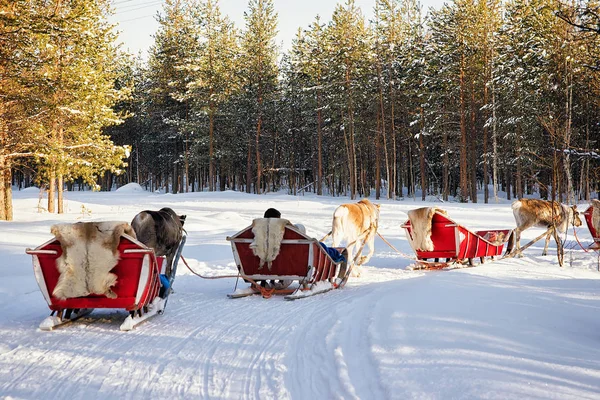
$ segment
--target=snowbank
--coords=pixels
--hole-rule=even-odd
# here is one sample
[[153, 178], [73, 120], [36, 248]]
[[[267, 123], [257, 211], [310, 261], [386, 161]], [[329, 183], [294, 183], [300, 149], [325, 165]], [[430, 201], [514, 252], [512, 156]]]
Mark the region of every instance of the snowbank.
[[145, 192], [144, 188], [139, 185], [138, 183], [132, 182], [120, 187], [116, 190], [116, 192], [123, 193]]

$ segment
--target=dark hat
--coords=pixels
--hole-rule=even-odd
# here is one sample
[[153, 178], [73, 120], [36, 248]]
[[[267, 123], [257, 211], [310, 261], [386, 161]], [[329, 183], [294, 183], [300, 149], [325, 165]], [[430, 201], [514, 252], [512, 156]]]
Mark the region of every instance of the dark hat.
[[264, 214], [264, 218], [279, 218], [281, 217], [281, 213], [277, 210], [273, 208], [270, 208], [266, 210]]

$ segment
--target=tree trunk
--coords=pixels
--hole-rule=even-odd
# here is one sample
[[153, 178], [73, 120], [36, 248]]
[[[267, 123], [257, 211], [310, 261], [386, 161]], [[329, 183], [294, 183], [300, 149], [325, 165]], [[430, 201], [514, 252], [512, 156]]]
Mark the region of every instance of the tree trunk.
[[[211, 99], [209, 114], [209, 191], [215, 191], [215, 170], [214, 147], [214, 120], [215, 108], [214, 103]], [[210, 94], [211, 98], [214, 94], [211, 86]]]
[[473, 203], [477, 203], [478, 199], [477, 192], [477, 168], [478, 164], [477, 149], [477, 140], [476, 117], [476, 110], [477, 106], [475, 98], [475, 82], [473, 81], [471, 85], [471, 106], [470, 141], [470, 170], [470, 198]]
[[64, 212], [64, 198], [63, 194], [64, 178], [62, 173], [58, 173], [57, 176], [57, 196], [58, 214], [63, 214]]
[[395, 104], [395, 92], [393, 84], [393, 80], [391, 76], [393, 70], [391, 61], [390, 61], [388, 69], [390, 76], [389, 82], [390, 100], [390, 126], [393, 150], [392, 157], [392, 169], [388, 192], [388, 198], [395, 199], [397, 191], [397, 153], [396, 142], [395, 119], [395, 114], [394, 110]]
[[173, 163], [173, 168], [172, 187], [172, 192], [173, 194], [177, 194], [178, 192], [178, 167], [177, 163]]
[[380, 139], [380, 132], [381, 126], [380, 117], [380, 113], [376, 111], [377, 117], [376, 142], [376, 159], [375, 164], [376, 162], [375, 169], [376, 167], [375, 176], [375, 196], [378, 201], [380, 198], [380, 189], [381, 191], [380, 184], [381, 180], [380, 155], [380, 146], [381, 148]]
[[495, 203], [499, 202], [497, 190], [498, 186], [498, 171], [497, 160], [498, 156], [497, 139], [496, 107], [495, 96], [494, 80], [492, 78], [492, 88], [491, 86], [492, 94], [492, 179], [493, 191]]
[[448, 202], [449, 196], [449, 168], [448, 145], [448, 134], [446, 130], [444, 130], [443, 135], [443, 147], [444, 151], [443, 158], [443, 199]]
[[317, 179], [317, 194], [322, 196], [322, 174], [323, 170], [322, 149], [322, 122], [321, 99], [321, 90], [317, 88], [317, 145], [318, 147], [317, 152], [318, 156]]
[[[385, 125], [385, 110], [383, 98], [383, 83], [381, 69], [381, 64], [377, 63], [378, 76], [379, 86], [379, 99], [380, 103], [381, 123], [381, 132], [383, 140], [383, 144], [385, 161], [386, 180], [388, 184], [388, 191], [387, 198], [390, 199], [390, 166], [389, 162], [387, 141]], [[378, 166], [379, 169], [379, 163]], [[379, 199], [379, 197], [376, 198]]]
[[261, 164], [260, 151], [259, 142], [262, 124], [262, 115], [259, 114], [257, 123], [257, 127], [255, 143], [256, 157], [257, 169], [256, 178], [257, 176], [255, 191], [258, 195], [262, 193], [261, 183], [262, 181], [262, 168]]
[[522, 133], [520, 124], [517, 124], [516, 131], [516, 178], [514, 182], [515, 187], [516, 191], [516, 197], [519, 199], [523, 198], [522, 181], [522, 174], [523, 176], [521, 157], [522, 157], [521, 138]]
[[252, 173], [252, 138], [249, 134], [248, 141], [247, 166], [246, 177], [246, 193], [251, 193]]
[[50, 213], [54, 213], [55, 211], [55, 196], [56, 180], [55, 175], [56, 177], [56, 171], [54, 166], [53, 165], [50, 169], [49, 185], [48, 190], [48, 212]]
[[575, 202], [572, 176], [570, 162], [570, 144], [572, 125], [572, 75], [569, 66], [569, 60], [565, 61], [566, 78], [567, 82], [566, 86], [566, 90], [565, 113], [566, 117], [564, 133], [564, 145], [563, 158], [564, 170], [566, 177], [567, 188], [566, 189], [566, 199], [569, 204], [574, 204]]
[[347, 66], [346, 79], [347, 96], [348, 106], [349, 136], [350, 154], [351, 158], [350, 160], [352, 167], [350, 179], [350, 198], [354, 200], [356, 198], [357, 186], [358, 182], [357, 175], [357, 163], [354, 130], [353, 108], [352, 95], [351, 84], [349, 70], [349, 66]]
[[424, 201], [426, 200], [427, 190], [426, 171], [425, 158], [424, 134], [424, 111], [422, 106], [421, 108], [421, 120], [419, 138], [419, 145], [421, 178], [422, 200]]
[[10, 165], [8, 161], [4, 156], [0, 156], [0, 220], [10, 221], [13, 219], [12, 204], [11, 172]]
[[460, 82], [460, 130], [461, 134], [460, 151], [460, 169], [459, 173], [460, 177], [460, 202], [466, 202], [468, 198], [468, 181], [467, 158], [467, 137], [465, 112], [465, 94], [464, 71], [464, 55], [461, 55]]
[[[488, 204], [489, 200], [489, 189], [488, 185], [489, 181], [488, 173], [489, 175], [489, 171], [488, 138], [488, 131], [487, 124], [485, 124], [483, 130], [483, 174], [484, 196], [484, 203]], [[487, 85], [484, 85], [484, 104], [487, 105], [488, 101], [488, 92]], [[487, 116], [489, 115], [486, 110], [486, 120], [488, 119]]]

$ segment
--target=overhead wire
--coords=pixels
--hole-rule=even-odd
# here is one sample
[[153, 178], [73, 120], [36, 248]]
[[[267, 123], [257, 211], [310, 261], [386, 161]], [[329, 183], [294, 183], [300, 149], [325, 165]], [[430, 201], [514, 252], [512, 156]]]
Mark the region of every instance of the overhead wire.
[[148, 3], [143, 4], [133, 4], [128, 7], [132, 7], [134, 8], [121, 9], [117, 10], [114, 14], [119, 15], [134, 11], [150, 8], [154, 8], [157, 6], [162, 4], [164, 2], [161, 0], [157, 1], [153, 1]]

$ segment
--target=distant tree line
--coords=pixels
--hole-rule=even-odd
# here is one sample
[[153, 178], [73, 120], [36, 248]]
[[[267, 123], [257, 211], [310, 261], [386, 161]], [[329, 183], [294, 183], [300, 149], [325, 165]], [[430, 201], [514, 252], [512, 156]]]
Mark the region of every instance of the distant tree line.
[[[491, 201], [501, 193], [509, 199], [538, 193], [543, 197], [570, 202], [585, 200], [599, 190], [600, 164], [600, 96], [598, 8], [593, 1], [565, 2], [554, 0], [456, 0], [426, 14], [416, 0], [374, 0], [373, 20], [367, 21], [353, 0], [338, 5], [328, 21], [317, 16], [308, 27], [300, 27], [290, 49], [282, 54], [276, 43], [277, 17], [272, 0], [249, 0], [244, 26], [240, 31], [220, 10], [218, 0], [166, 0], [158, 19], [159, 26], [148, 60], [106, 63], [113, 81], [111, 90], [131, 96], [112, 96], [111, 113], [123, 124], [96, 124], [116, 145], [131, 146], [126, 173], [119, 176], [109, 171], [90, 175], [104, 189], [134, 181], [150, 189], [174, 192], [236, 190], [257, 193], [285, 190], [292, 194], [310, 191], [318, 194], [396, 198], [437, 196], [441, 200]], [[59, 137], [60, 123], [46, 131], [46, 137]], [[50, 169], [60, 157], [44, 158]], [[33, 169], [37, 180], [42, 170], [37, 163]]]
[[129, 111], [135, 116], [110, 131], [116, 141], [133, 145], [131, 180], [171, 192], [228, 189], [259, 193], [284, 189], [294, 194], [309, 190], [319, 194], [397, 198], [407, 196], [454, 198], [464, 201], [488, 201], [502, 190], [509, 199], [539, 192], [543, 197], [571, 201], [586, 199], [598, 189], [600, 124], [599, 75], [592, 70], [598, 63], [599, 34], [582, 5], [569, 5], [553, 0], [512, 1], [502, 5], [500, 1], [457, 0], [426, 15], [415, 0], [375, 0], [373, 20], [368, 23], [352, 0], [338, 5], [327, 23], [317, 16], [311, 25], [299, 29], [290, 50], [280, 55], [276, 45], [277, 17], [271, 0], [249, 0], [245, 27], [240, 32], [219, 10], [218, 1], [167, 1], [160, 17], [160, 26], [147, 63], [140, 63], [130, 72], [135, 90]]

